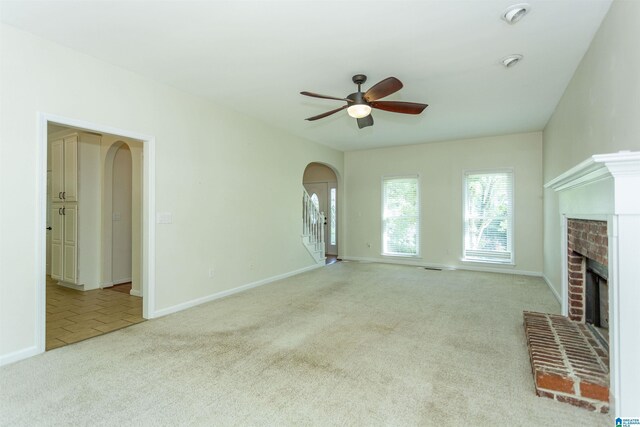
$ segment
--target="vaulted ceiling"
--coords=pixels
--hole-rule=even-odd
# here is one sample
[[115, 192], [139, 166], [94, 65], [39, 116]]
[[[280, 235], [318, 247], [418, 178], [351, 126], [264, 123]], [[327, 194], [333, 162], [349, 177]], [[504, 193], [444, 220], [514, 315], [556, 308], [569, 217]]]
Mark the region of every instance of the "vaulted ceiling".
[[[220, 106], [233, 109], [291, 133], [342, 150], [349, 150], [542, 130], [548, 120], [607, 11], [612, 0], [528, 0], [532, 11], [514, 26], [499, 18], [505, 9], [518, 1], [493, 0], [369, 1], [102, 1], [1, 1], [0, 18], [5, 23], [210, 100]], [[341, 102], [304, 97], [298, 93], [303, 90], [341, 97], [356, 91], [350, 77], [360, 72], [369, 76], [363, 90], [391, 75], [403, 81], [405, 88], [385, 99], [428, 103], [429, 107], [418, 117], [374, 110], [375, 125], [361, 130], [345, 111], [311, 123], [303, 119], [341, 106]], [[508, 54], [523, 54], [524, 60], [507, 70], [500, 62]]]

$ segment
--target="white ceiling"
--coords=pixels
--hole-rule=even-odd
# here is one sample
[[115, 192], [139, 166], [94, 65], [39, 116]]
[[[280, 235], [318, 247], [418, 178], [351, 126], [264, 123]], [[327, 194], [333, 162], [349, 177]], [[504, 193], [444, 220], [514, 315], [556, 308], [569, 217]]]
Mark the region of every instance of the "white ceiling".
[[[349, 150], [542, 130], [549, 118], [608, 9], [612, 0], [528, 0], [532, 11], [514, 26], [499, 19], [502, 11], [519, 0], [341, 1], [104, 1], [1, 1], [0, 18], [3, 22], [213, 101], [219, 105], [238, 110], [286, 131], [341, 150]], [[362, 89], [392, 75], [404, 82], [404, 89], [386, 99], [428, 103], [429, 107], [418, 117], [374, 110], [375, 125], [361, 130], [345, 111], [312, 123], [303, 119], [339, 107], [341, 102], [304, 97], [298, 93], [303, 90], [340, 97], [356, 91], [350, 77], [360, 72], [370, 77]], [[514, 53], [525, 55], [523, 62], [506, 70], [499, 59]]]

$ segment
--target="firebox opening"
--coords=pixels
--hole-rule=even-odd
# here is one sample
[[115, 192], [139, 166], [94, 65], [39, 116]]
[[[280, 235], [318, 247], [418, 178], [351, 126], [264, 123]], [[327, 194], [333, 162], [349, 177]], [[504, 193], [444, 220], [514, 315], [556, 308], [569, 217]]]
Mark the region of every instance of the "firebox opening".
[[593, 325], [601, 337], [608, 343], [608, 336], [609, 324], [608, 313], [609, 309], [608, 292], [608, 271], [607, 267], [588, 257], [586, 263], [586, 276], [585, 297], [586, 301], [585, 308], [585, 323]]

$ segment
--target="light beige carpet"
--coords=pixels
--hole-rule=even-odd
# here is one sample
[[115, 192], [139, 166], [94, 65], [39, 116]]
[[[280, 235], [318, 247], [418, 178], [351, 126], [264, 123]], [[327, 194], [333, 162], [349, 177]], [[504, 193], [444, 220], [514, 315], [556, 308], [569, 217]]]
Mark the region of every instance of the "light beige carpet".
[[535, 396], [522, 325], [522, 310], [557, 312], [559, 306], [541, 279], [498, 274], [451, 271], [430, 271], [413, 267], [366, 263], [339, 263], [179, 313], [56, 350], [0, 369], [0, 425], [295, 425], [550, 426], [612, 426], [612, 418]]

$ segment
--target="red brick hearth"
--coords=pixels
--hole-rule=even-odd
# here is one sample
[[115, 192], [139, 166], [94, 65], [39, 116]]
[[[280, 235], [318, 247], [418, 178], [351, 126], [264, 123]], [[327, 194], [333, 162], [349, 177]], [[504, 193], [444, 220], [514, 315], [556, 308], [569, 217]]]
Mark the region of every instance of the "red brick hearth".
[[564, 316], [524, 311], [524, 325], [537, 395], [572, 404], [590, 410], [605, 413], [609, 411], [609, 361], [608, 351], [586, 324], [571, 320]]

